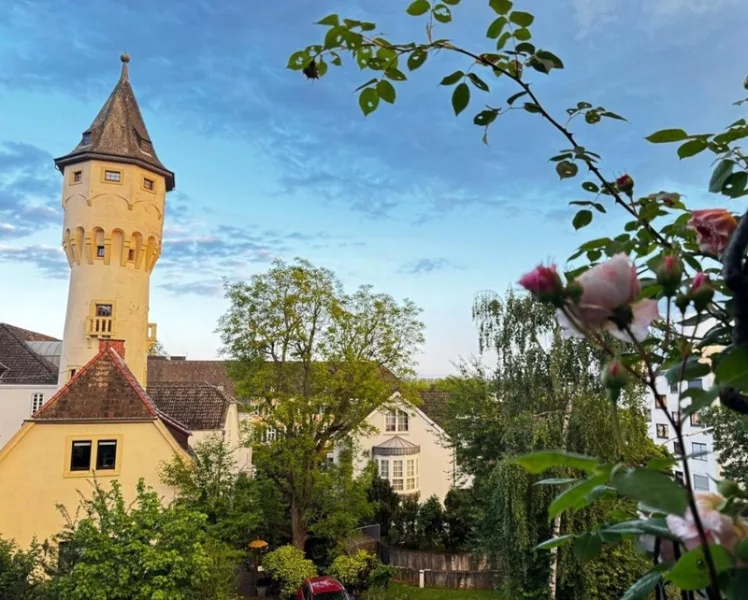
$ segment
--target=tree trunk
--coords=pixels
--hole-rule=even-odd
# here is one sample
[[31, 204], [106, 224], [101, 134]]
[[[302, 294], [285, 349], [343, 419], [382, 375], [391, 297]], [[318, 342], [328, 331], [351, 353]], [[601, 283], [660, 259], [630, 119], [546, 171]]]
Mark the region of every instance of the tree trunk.
[[[551, 559], [549, 579], [549, 590], [551, 600], [555, 600], [557, 594], [558, 562], [559, 558], [558, 553], [559, 547], [550, 549]], [[569, 425], [573, 408], [573, 402], [572, 395], [569, 395], [565, 404], [563, 417], [562, 430], [562, 450], [567, 451]], [[552, 527], [552, 538], [560, 536], [561, 522], [561, 514], [554, 516]]]
[[292, 495], [291, 504], [291, 516], [292, 542], [293, 546], [304, 552], [307, 535], [307, 529], [303, 517], [303, 509], [298, 502], [296, 497]]

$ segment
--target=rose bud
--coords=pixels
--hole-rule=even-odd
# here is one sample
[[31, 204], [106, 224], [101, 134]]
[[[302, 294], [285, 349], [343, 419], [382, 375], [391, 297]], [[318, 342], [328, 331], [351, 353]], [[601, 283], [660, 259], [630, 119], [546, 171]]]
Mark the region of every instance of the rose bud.
[[711, 284], [708, 276], [702, 272], [698, 272], [693, 279], [691, 288], [689, 294], [690, 298], [693, 302], [697, 312], [701, 312], [706, 309], [710, 302], [712, 301], [715, 291]]
[[538, 301], [560, 304], [563, 298], [563, 284], [554, 264], [548, 267], [541, 265], [530, 272], [526, 274], [519, 280], [519, 284], [530, 292]]
[[634, 180], [627, 174], [625, 174], [620, 177], [616, 179], [616, 184], [619, 190], [624, 193], [631, 197], [633, 192], [634, 186]]
[[680, 285], [682, 279], [683, 271], [681, 260], [677, 256], [669, 255], [664, 258], [663, 264], [656, 270], [656, 276], [658, 284], [662, 286], [664, 296], [669, 297], [674, 296]]
[[629, 377], [625, 367], [619, 359], [613, 359], [606, 367], [602, 375], [602, 382], [606, 389], [611, 390], [620, 390], [627, 384]]

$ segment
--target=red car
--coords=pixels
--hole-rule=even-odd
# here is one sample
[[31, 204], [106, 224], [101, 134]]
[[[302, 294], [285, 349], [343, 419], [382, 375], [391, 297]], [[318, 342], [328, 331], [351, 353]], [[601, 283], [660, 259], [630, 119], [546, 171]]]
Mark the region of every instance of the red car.
[[296, 600], [352, 600], [352, 598], [346, 591], [342, 584], [333, 577], [315, 577], [306, 580], [296, 592]]

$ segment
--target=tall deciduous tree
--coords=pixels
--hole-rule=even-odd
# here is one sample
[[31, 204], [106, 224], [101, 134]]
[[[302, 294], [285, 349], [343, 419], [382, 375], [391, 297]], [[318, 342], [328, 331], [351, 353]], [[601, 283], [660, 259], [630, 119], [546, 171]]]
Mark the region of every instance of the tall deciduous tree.
[[720, 406], [709, 409], [704, 415], [704, 424], [711, 428], [714, 441], [714, 452], [718, 461], [722, 468], [722, 477], [740, 483], [744, 486], [748, 486], [748, 416], [737, 413], [724, 407]]
[[163, 466], [161, 475], [164, 482], [177, 489], [176, 502], [191, 510], [198, 511], [206, 516], [206, 529], [210, 537], [245, 551], [248, 543], [260, 533], [264, 518], [262, 504], [271, 500], [261, 480], [249, 478], [246, 474], [238, 472], [231, 450], [221, 437], [215, 436], [199, 443], [194, 447], [193, 460], [188, 462], [178, 456]]
[[[554, 486], [536, 486], [538, 479], [507, 460], [532, 450], [559, 447], [569, 451], [587, 453], [613, 461], [625, 454], [628, 459], [641, 464], [660, 452], [648, 438], [641, 404], [632, 399], [621, 411], [621, 431], [627, 442], [622, 446], [612, 418], [613, 411], [598, 377], [604, 357], [591, 346], [580, 341], [563, 339], [552, 310], [510, 292], [506, 297], [480, 296], [473, 312], [479, 328], [481, 350], [496, 356], [496, 367], [490, 375], [483, 367], [464, 365], [464, 378], [452, 378], [444, 384], [451, 388], [450, 415], [447, 425], [462, 465], [474, 478], [474, 495], [483, 515], [477, 531], [481, 548], [491, 556], [506, 577], [505, 582], [510, 597], [601, 598], [610, 596], [594, 594], [574, 552], [563, 548], [557, 557], [534, 546], [555, 534], [584, 530], [595, 516], [589, 509], [549, 521], [549, 506], [557, 492]], [[634, 569], [619, 576], [617, 592], [622, 593], [641, 573]], [[633, 511], [633, 504], [622, 506], [611, 502], [607, 508]], [[555, 477], [569, 477], [571, 472], [558, 470]], [[632, 557], [633, 564], [646, 569], [646, 564]]]
[[231, 360], [231, 374], [236, 380], [239, 394], [252, 400], [265, 426], [278, 432], [278, 442], [257, 444], [255, 457], [258, 467], [265, 466], [267, 475], [274, 479], [290, 505], [293, 544], [303, 548], [313, 516], [311, 508], [320, 467], [329, 449], [365, 429], [365, 417], [389, 400], [397, 387], [408, 396], [399, 377], [412, 375], [415, 353], [423, 342], [423, 324], [418, 320], [419, 309], [410, 301], [399, 302], [364, 285], [352, 294], [346, 294], [340, 282], [330, 270], [316, 267], [303, 259], [290, 265], [278, 260], [267, 272], [253, 277], [250, 281], [226, 284], [226, 295], [231, 305], [219, 324], [225, 353]]

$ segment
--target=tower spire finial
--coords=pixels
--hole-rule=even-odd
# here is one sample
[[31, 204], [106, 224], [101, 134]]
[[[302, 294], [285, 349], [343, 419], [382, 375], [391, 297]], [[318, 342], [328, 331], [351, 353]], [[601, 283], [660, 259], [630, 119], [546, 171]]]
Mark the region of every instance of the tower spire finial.
[[120, 57], [122, 64], [121, 80], [125, 81], [129, 80], [129, 67], [130, 57], [128, 53], [124, 51]]

